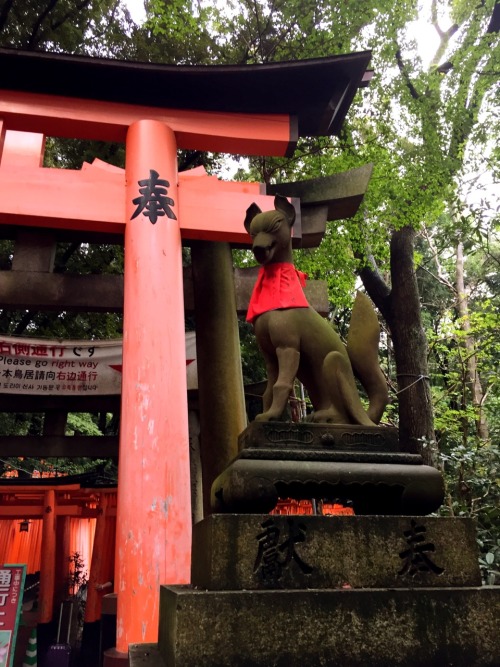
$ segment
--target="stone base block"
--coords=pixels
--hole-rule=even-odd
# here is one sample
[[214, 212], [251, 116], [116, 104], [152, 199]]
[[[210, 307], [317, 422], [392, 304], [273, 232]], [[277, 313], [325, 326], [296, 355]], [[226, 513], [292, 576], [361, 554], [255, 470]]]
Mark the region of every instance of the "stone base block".
[[353, 588], [388, 588], [464, 586], [477, 586], [481, 583], [474, 521], [463, 518], [352, 516], [280, 516], [258, 515], [211, 515], [193, 527], [192, 585], [212, 590], [339, 588], [347, 584]]
[[216, 592], [202, 591], [182, 586], [165, 586], [161, 588], [159, 642], [160, 653], [167, 667], [496, 667], [500, 664], [500, 634], [497, 627], [500, 614], [500, 587], [444, 589], [264, 591]]
[[142, 643], [140, 644], [131, 644], [129, 647], [129, 655], [130, 667], [167, 667], [161, 656], [157, 644]]

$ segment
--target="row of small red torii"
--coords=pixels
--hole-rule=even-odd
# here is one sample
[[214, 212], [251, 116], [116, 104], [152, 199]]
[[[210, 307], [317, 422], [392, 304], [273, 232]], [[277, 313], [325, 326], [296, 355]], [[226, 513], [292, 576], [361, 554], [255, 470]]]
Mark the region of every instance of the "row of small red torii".
[[[246, 208], [255, 201], [263, 210], [273, 208], [273, 199], [260, 194], [260, 184], [222, 182], [199, 169], [177, 173], [177, 148], [192, 148], [228, 153], [283, 156], [291, 146], [292, 120], [286, 115], [258, 115], [170, 110], [25, 93], [2, 91], [0, 106], [0, 223], [121, 233], [125, 241], [123, 372], [115, 573], [115, 591], [117, 595], [117, 651], [126, 653], [130, 643], [157, 642], [160, 584], [182, 584], [190, 581], [191, 533], [189, 443], [186, 391], [183, 284], [181, 238], [249, 243], [242, 222]], [[42, 168], [44, 135], [126, 142], [126, 171], [97, 161], [79, 171]], [[49, 621], [53, 610], [45, 604], [43, 621]]]

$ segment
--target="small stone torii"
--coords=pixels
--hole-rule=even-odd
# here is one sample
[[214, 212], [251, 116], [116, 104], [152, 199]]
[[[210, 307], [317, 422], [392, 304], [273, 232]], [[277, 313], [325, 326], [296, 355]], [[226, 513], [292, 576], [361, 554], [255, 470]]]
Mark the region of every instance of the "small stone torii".
[[[125, 257], [122, 408], [121, 412], [115, 591], [118, 595], [116, 653], [127, 654], [129, 643], [156, 642], [158, 626], [159, 585], [190, 582], [191, 533], [190, 474], [184, 340], [184, 313], [181, 247], [183, 238], [203, 243], [193, 247], [199, 270], [197, 299], [203, 298], [203, 284], [229, 298], [217, 299], [235, 312], [225, 275], [231, 275], [229, 243], [248, 246], [249, 239], [242, 225], [245, 210], [254, 201], [264, 210], [273, 208], [273, 196], [263, 194], [259, 183], [225, 183], [198, 170], [177, 174], [177, 149], [189, 149], [251, 155], [284, 156], [292, 153], [298, 137], [337, 133], [358, 88], [367, 83], [368, 52], [300, 62], [240, 67], [174, 67], [0, 50], [0, 155], [0, 224], [105, 232], [124, 236]], [[42, 168], [43, 135], [122, 142], [126, 143], [126, 172], [97, 161], [79, 171]], [[228, 407], [231, 412], [230, 427], [221, 446], [221, 465], [235, 452], [237, 433], [245, 427], [244, 403], [237, 397]], [[226, 393], [241, 396], [241, 371], [235, 375], [233, 364], [225, 375], [233, 384]], [[238, 358], [237, 337], [226, 342], [231, 356]], [[323, 221], [328, 216], [328, 202], [321, 204]], [[197, 306], [197, 319], [203, 319], [206, 309]], [[211, 313], [210, 323], [216, 325], [219, 313]], [[214, 331], [214, 346], [224, 332]]]

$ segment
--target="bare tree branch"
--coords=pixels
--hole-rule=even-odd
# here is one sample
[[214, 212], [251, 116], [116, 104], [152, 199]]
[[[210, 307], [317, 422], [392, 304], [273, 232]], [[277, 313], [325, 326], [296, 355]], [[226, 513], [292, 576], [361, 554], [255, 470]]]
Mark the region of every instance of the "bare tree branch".
[[446, 276], [439, 259], [439, 254], [431, 235], [428, 230], [424, 226], [423, 233], [424, 238], [425, 238], [432, 253], [432, 258], [434, 261], [438, 270], [438, 276], [435, 275], [423, 266], [421, 268], [434, 278], [439, 282], [445, 286], [454, 294], [456, 293], [455, 286], [449, 280]]
[[410, 77], [407, 69], [403, 61], [401, 51], [398, 45], [395, 55], [397, 64], [404, 81], [413, 99], [418, 100], [420, 99], [420, 95], [416, 89]]
[[380, 311], [385, 320], [390, 326], [391, 322], [390, 303], [391, 291], [381, 274], [376, 263], [375, 259], [372, 254], [368, 254], [366, 258], [366, 264], [360, 269], [359, 274], [364, 286], [373, 302]]
[[78, 13], [90, 5], [91, 0], [83, 0], [78, 4], [71, 10], [67, 12], [57, 21], [53, 21], [51, 24], [51, 29], [56, 30], [67, 21], [78, 15]]
[[57, 4], [58, 0], [49, 0], [48, 4], [44, 10], [40, 12], [33, 26], [33, 28], [27, 44], [27, 48], [31, 50], [38, 44], [41, 38], [41, 34], [39, 34], [40, 29], [44, 21]]

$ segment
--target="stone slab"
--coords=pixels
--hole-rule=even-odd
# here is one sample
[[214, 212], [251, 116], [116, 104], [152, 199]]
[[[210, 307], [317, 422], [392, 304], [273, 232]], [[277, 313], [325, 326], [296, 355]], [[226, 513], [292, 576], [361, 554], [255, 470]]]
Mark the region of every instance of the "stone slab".
[[168, 667], [494, 667], [500, 666], [500, 634], [497, 627], [500, 614], [500, 588], [416, 589], [380, 590], [206, 592], [179, 586], [163, 586], [161, 590], [159, 640], [160, 653]]
[[321, 424], [305, 422], [300, 423], [288, 422], [257, 422], [253, 421], [240, 435], [238, 442], [240, 451], [246, 448], [285, 448], [291, 450], [308, 448], [328, 452], [336, 451], [353, 452], [399, 452], [398, 430], [392, 427]]
[[239, 453], [237, 460], [248, 459], [258, 460], [305, 461], [368, 463], [391, 463], [409, 465], [423, 465], [422, 455], [402, 452], [384, 452], [358, 451], [354, 452], [348, 451], [320, 449], [306, 449], [278, 447], [274, 448], [266, 448], [262, 447], [247, 447]]
[[158, 644], [146, 643], [139, 644], [131, 644], [129, 647], [129, 667], [167, 667], [161, 656], [159, 651]]
[[224, 515], [211, 515], [193, 527], [192, 582], [194, 586], [211, 590], [339, 588], [347, 585], [353, 588], [460, 587], [481, 585], [474, 521], [464, 518], [354, 516]]
[[444, 487], [441, 473], [431, 466], [386, 462], [349, 460], [343, 461], [272, 459], [256, 459], [242, 458], [241, 454], [214, 480], [211, 491], [211, 503], [214, 513], [244, 513], [269, 512], [275, 507], [278, 498], [309, 499], [332, 499], [339, 498], [352, 501], [356, 514], [403, 515], [413, 514], [424, 515], [436, 511], [443, 501]]

